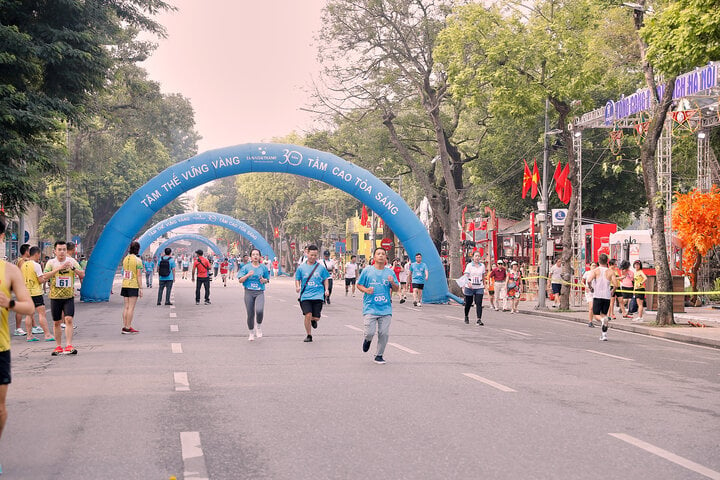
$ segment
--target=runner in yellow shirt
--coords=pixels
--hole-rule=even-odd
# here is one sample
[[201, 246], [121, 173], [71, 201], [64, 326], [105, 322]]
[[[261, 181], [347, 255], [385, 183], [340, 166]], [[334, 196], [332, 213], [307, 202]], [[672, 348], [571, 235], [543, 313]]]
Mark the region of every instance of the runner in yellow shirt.
[[[43, 274], [39, 262], [41, 251], [39, 247], [34, 246], [29, 249], [29, 257], [25, 260], [20, 268], [24, 278], [25, 284], [29, 291], [39, 318], [39, 323], [44, 333], [45, 341], [53, 341], [55, 340], [51, 333], [47, 323], [42, 284], [46, 281], [47, 276]], [[39, 340], [33, 336], [35, 332], [32, 325], [34, 318], [34, 314], [24, 316], [27, 332], [27, 342], [37, 342]]]
[[[53, 356], [63, 354], [77, 354], [77, 350], [72, 346], [73, 328], [73, 318], [75, 314], [74, 300], [75, 276], [83, 279], [84, 273], [77, 261], [67, 255], [67, 243], [63, 241], [56, 241], [54, 247], [55, 257], [47, 261], [45, 269], [46, 278], [50, 283], [50, 293], [51, 311], [54, 323], [54, 333], [57, 346], [52, 353]], [[62, 348], [62, 323], [65, 323], [66, 348]]]

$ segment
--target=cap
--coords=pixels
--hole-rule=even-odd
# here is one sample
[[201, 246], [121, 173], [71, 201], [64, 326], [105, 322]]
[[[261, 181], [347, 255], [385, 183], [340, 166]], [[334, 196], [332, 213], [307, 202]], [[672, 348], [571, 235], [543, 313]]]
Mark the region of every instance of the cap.
[[503, 260], [499, 260], [498, 259], [497, 264], [500, 265], [504, 264]]
[[204, 252], [200, 249], [199, 249], [194, 252], [198, 255], [202, 255], [203, 253]]
[[511, 267], [513, 265], [518, 265], [518, 262], [516, 261], [512, 261], [511, 263]]
[[323, 253], [323, 255], [330, 255], [330, 252], [327, 250], [326, 249]]

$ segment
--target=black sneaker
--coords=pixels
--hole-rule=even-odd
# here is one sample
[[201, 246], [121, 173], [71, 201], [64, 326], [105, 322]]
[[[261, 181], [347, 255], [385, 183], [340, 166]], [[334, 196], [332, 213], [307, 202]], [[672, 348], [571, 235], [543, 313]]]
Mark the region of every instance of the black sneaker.
[[484, 326], [484, 324], [481, 319], [477, 319], [476, 325], [477, 324], [479, 326]]
[[196, 301], [196, 305], [200, 305], [200, 302], [198, 301]]
[[415, 301], [413, 301], [413, 306], [417, 306], [417, 302]]
[[313, 319], [312, 321], [311, 319], [311, 325], [313, 329], [316, 329], [317, 327], [317, 321]]
[[399, 302], [400, 304], [405, 303], [406, 299], [405, 301], [405, 298], [401, 298]]
[[312, 339], [312, 335], [307, 335], [305, 339], [304, 340], [305, 343], [314, 341]]
[[383, 357], [384, 356], [378, 355], [374, 357], [374, 362], [378, 364], [385, 364], [386, 362]]
[[372, 340], [367, 340], [366, 338], [363, 342], [363, 348], [362, 346], [363, 352], [368, 352], [371, 345]]
[[170, 302], [166, 302], [165, 304], [166, 306], [170, 305], [170, 306], [174, 304]]
[[157, 305], [160, 306], [161, 304], [161, 302], [157, 302]]
[[327, 304], [331, 304], [330, 297], [327, 297], [326, 302]]
[[465, 316], [464, 318], [464, 322], [465, 324], [469, 324], [469, 320], [468, 316]]
[[208, 300], [207, 300], [203, 303], [206, 305], [211, 305], [211, 302]]

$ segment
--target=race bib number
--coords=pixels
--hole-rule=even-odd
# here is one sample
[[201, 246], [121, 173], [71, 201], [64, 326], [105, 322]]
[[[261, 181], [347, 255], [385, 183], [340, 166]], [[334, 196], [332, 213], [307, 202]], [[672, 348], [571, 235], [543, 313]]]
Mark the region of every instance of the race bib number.
[[59, 288], [67, 288], [71, 286], [71, 281], [72, 277], [68, 276], [58, 275], [56, 278], [55, 286]]
[[123, 271], [123, 279], [126, 280], [131, 280], [132, 278], [132, 271], [124, 270]]
[[482, 277], [476, 276], [472, 277], [471, 278], [471, 283], [474, 285], [482, 285], [483, 281]]
[[373, 299], [374, 302], [379, 304], [383, 304], [388, 302], [387, 297], [384, 295], [375, 295]]
[[249, 288], [253, 290], [259, 290], [260, 288], [260, 284], [257, 282], [252, 282], [249, 284]]

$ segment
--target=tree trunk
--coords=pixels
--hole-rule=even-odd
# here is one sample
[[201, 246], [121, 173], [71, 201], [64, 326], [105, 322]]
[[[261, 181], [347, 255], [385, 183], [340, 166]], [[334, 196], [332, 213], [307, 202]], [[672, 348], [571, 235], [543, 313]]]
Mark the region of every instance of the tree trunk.
[[567, 130], [567, 116], [570, 110], [569, 106], [564, 102], [556, 100], [551, 98], [550, 100], [556, 110], [559, 114], [558, 124], [563, 131], [563, 138], [566, 148], [568, 157], [569, 169], [568, 179], [572, 187], [572, 191], [563, 229], [561, 261], [563, 283], [560, 296], [560, 309], [569, 310], [570, 306], [570, 301], [571, 285], [573, 274], [572, 270], [573, 248], [573, 229], [577, 210], [578, 196], [577, 168], [572, 141], [572, 133]]

